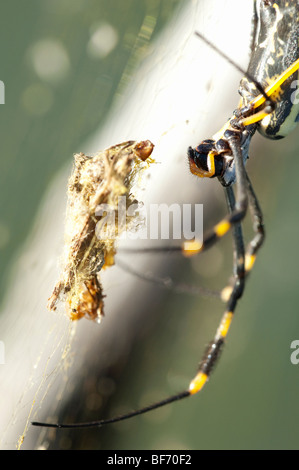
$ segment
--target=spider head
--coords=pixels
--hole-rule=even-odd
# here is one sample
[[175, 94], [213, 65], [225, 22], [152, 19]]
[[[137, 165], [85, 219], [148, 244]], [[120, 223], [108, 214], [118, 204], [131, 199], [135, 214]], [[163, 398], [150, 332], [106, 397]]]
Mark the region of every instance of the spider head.
[[[215, 140], [205, 140], [195, 148], [189, 147], [188, 150], [188, 155], [189, 165], [191, 173], [199, 177], [210, 177], [221, 176], [223, 172], [224, 167], [224, 163], [223, 158], [218, 152], [215, 146]], [[209, 153], [213, 151], [213, 160], [215, 168], [213, 173], [211, 176], [211, 168], [209, 160]]]

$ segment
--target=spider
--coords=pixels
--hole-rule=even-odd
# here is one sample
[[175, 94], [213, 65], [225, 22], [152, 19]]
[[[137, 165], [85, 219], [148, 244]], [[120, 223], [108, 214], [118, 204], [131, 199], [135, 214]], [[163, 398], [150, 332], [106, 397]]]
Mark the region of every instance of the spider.
[[[107, 424], [125, 420], [199, 393], [208, 381], [212, 371], [219, 358], [233, 319], [237, 304], [244, 291], [246, 280], [255, 263], [258, 252], [264, 241], [265, 235], [262, 211], [245, 167], [251, 140], [257, 130], [266, 137], [272, 139], [280, 139], [289, 134], [296, 126], [299, 114], [299, 105], [294, 98], [298, 87], [299, 53], [298, 39], [299, 21], [299, 6], [297, 0], [254, 0], [253, 34], [250, 63], [239, 88], [241, 99], [238, 107], [220, 131], [215, 134], [212, 139], [203, 140], [196, 148], [189, 147], [187, 151], [191, 173], [201, 178], [218, 178], [225, 191], [228, 208], [228, 214], [205, 235], [202, 244], [195, 242], [187, 242], [181, 247], [175, 247], [170, 249], [196, 255], [211, 247], [232, 229], [233, 235], [233, 284], [222, 290], [222, 296], [226, 303], [226, 307], [214, 337], [208, 346], [200, 363], [198, 371], [186, 390], [143, 408], [108, 419], [82, 423], [49, 423], [33, 422], [32, 425], [60, 428], [100, 427]], [[246, 248], [243, 240], [242, 223], [249, 209], [251, 213], [254, 235]], [[204, 41], [237, 68], [242, 70], [197, 31], [196, 35]]]

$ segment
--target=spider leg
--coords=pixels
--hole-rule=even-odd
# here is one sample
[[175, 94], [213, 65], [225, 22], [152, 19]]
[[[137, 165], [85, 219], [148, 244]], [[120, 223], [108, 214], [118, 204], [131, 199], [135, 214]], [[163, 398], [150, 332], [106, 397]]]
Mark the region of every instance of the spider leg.
[[[151, 283], [158, 286], [163, 289], [172, 291], [173, 292], [181, 294], [181, 293], [185, 294], [198, 295], [205, 297], [221, 298], [221, 291], [219, 291], [200, 286], [190, 285], [174, 281], [172, 278], [168, 277], [162, 278], [152, 274], [143, 272], [137, 270], [127, 263], [122, 260], [117, 259], [115, 264], [126, 272], [138, 278]], [[167, 251], [167, 247], [165, 250]]]
[[245, 268], [246, 274], [250, 272], [255, 262], [258, 250], [259, 250], [263, 243], [265, 238], [265, 231], [262, 212], [259, 203], [252, 186], [250, 179], [247, 174], [249, 205], [250, 211], [252, 216], [253, 224], [253, 228], [255, 232], [255, 236], [249, 243], [246, 250], [245, 259]]

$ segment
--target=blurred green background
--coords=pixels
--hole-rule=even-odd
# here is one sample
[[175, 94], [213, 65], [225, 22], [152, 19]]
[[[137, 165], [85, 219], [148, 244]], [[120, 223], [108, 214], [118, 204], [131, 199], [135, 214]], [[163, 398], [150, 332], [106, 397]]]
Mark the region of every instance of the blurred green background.
[[[1, 121], [0, 132], [1, 152], [0, 189], [1, 193], [0, 230], [0, 296], [4, 296], [9, 279], [9, 268], [21, 249], [31, 228], [44, 191], [56, 173], [75, 153], [82, 150], [80, 144], [102, 123], [117, 94], [121, 93], [143, 54], [146, 41], [134, 49], [145, 17], [155, 18], [156, 24], [150, 40], [155, 38], [183, 1], [165, 0], [53, 0], [20, 2], [13, 0], [2, 5], [0, 38], [1, 79], [5, 85], [5, 105], [0, 105]], [[278, 142], [267, 142], [257, 136], [252, 149], [248, 169], [265, 214], [267, 238], [240, 305], [221, 361], [202, 395], [145, 416], [101, 430], [82, 430], [53, 437], [49, 448], [70, 449], [181, 449], [298, 448], [298, 420], [299, 367], [290, 363], [290, 343], [299, 338], [298, 315], [298, 176], [299, 167], [297, 129], [289, 138]], [[130, 364], [118, 376], [116, 393], [109, 402], [109, 414], [120, 408], [124, 411], [166, 396], [175, 388], [182, 389], [194, 374], [201, 352], [214, 333], [222, 306], [210, 300], [199, 303], [188, 296], [169, 293], [162, 308], [161, 321], [146, 332], [133, 351]], [[225, 285], [230, 268], [231, 242], [229, 238], [206, 255], [201, 263], [194, 261], [187, 266], [178, 261], [172, 274], [180, 271], [187, 282], [202, 282], [203, 275], [213, 287]], [[110, 49], [103, 50], [97, 46], [101, 33], [109, 37]], [[215, 275], [211, 267], [218, 263], [221, 268]], [[204, 275], [202, 264], [210, 268], [210, 273]], [[219, 214], [215, 212], [210, 219], [216, 220]], [[206, 317], [198, 319], [203, 309]], [[214, 212], [212, 207], [204, 210]]]
[[[142, 47], [148, 44], [139, 40], [138, 51], [134, 47], [145, 17], [156, 19], [153, 38], [157, 35], [180, 1], [138, 0], [119, 1], [67, 0], [55, 0], [19, 2], [14, 0], [3, 5], [0, 48], [1, 68], [1, 79], [4, 83], [6, 104], [0, 107], [1, 119], [1, 148], [2, 152], [0, 175], [1, 202], [0, 223], [0, 245], [1, 253], [0, 294], [2, 298], [8, 278], [7, 271], [12, 258], [25, 240], [45, 189], [53, 177], [65, 162], [69, 162], [73, 154], [82, 150], [81, 144], [103, 122], [117, 92], [121, 93], [143, 54]], [[103, 48], [103, 42], [107, 43], [107, 49]]]

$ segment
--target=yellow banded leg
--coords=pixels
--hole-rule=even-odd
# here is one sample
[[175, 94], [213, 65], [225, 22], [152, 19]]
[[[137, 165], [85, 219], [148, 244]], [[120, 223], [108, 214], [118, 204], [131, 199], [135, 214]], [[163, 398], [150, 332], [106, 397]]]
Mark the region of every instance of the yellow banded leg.
[[[241, 223], [237, 222], [233, 226], [234, 266], [234, 284], [229, 293], [227, 300], [227, 309], [224, 313], [218, 327], [214, 338], [207, 348], [199, 368], [199, 371], [188, 387], [190, 394], [198, 393], [203, 387], [207, 381], [212, 370], [219, 357], [226, 337], [232, 322], [234, 313], [237, 303], [243, 292], [245, 277], [245, 261], [243, 237]], [[225, 187], [227, 203], [231, 215], [235, 213], [235, 199], [232, 187]], [[217, 227], [217, 232], [220, 236], [228, 231], [231, 226], [220, 223]]]
[[258, 251], [262, 245], [264, 241], [265, 237], [265, 232], [263, 220], [263, 215], [259, 204], [248, 175], [247, 176], [248, 187], [249, 203], [249, 207], [251, 214], [253, 222], [253, 228], [255, 232], [255, 236], [249, 243], [246, 251], [245, 260], [245, 270], [247, 275], [251, 271], [255, 263]]
[[192, 256], [197, 254], [214, 244], [217, 240], [221, 238], [231, 229], [232, 223], [230, 220], [230, 216], [228, 216], [212, 228], [212, 229], [204, 238], [202, 242], [200, 242], [197, 240], [184, 242], [182, 247], [182, 251], [185, 256]]
[[[298, 59], [286, 69], [274, 82], [265, 89], [265, 94], [269, 97], [278, 90], [283, 83], [293, 74], [297, 71], [299, 70], [299, 59]], [[266, 100], [265, 96], [261, 94], [262, 95], [259, 95], [248, 104], [253, 108], [251, 109], [255, 109], [262, 105]]]
[[227, 309], [224, 313], [218, 327], [214, 338], [207, 347], [200, 365], [198, 373], [190, 383], [189, 388], [189, 393], [193, 395], [199, 392], [207, 382], [212, 371], [216, 363], [220, 356], [224, 342], [229, 331], [234, 315], [234, 310], [238, 300], [242, 294], [243, 290], [243, 284], [237, 276], [234, 286], [231, 291], [227, 305]]
[[[290, 76], [299, 70], [299, 59], [298, 59], [290, 66], [270, 85], [265, 89], [265, 95], [261, 94], [249, 102], [247, 108], [254, 110], [258, 108], [264, 104], [266, 100], [266, 96], [270, 98], [281, 86]], [[269, 108], [262, 109], [258, 112], [239, 121], [243, 126], [247, 126], [258, 122], [262, 120], [273, 111], [270, 105]]]
[[182, 247], [182, 251], [185, 256], [192, 256], [197, 254], [203, 251], [215, 243], [225, 235], [228, 233], [234, 223], [239, 222], [236, 219], [242, 220], [245, 214], [246, 209], [242, 209], [239, 211], [229, 215], [223, 219], [211, 229], [209, 233], [205, 236], [202, 242], [197, 240], [184, 242]]
[[197, 393], [201, 390], [208, 380], [211, 372], [220, 354], [224, 341], [224, 340], [228, 333], [233, 317], [233, 312], [226, 311], [224, 314], [221, 321], [216, 333], [214, 340], [210, 343], [206, 351], [200, 366], [199, 371], [192, 381], [190, 383], [189, 387], [189, 391], [192, 395]]
[[270, 106], [262, 110], [257, 113], [253, 114], [253, 115], [240, 120], [239, 123], [240, 124], [244, 126], [247, 126], [261, 121], [270, 114], [271, 114], [273, 110]]
[[[247, 277], [251, 270], [252, 270], [256, 260], [257, 256], [256, 254], [249, 253], [249, 249], [246, 253], [245, 258], [245, 277]], [[230, 297], [233, 290], [233, 287], [230, 285], [225, 286], [221, 291], [220, 298], [221, 298], [223, 302], [227, 302]]]
[[[252, 270], [256, 260], [258, 251], [261, 247], [264, 241], [265, 237], [265, 231], [262, 212], [256, 196], [253, 190], [252, 185], [247, 174], [248, 191], [249, 201], [249, 208], [251, 213], [253, 224], [253, 228], [255, 235], [251, 241], [248, 244], [245, 255], [245, 277], [247, 277], [251, 270]], [[227, 302], [234, 287], [230, 286], [226, 286], [221, 293], [221, 299], [225, 302]]]

